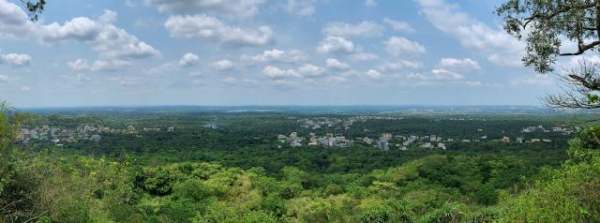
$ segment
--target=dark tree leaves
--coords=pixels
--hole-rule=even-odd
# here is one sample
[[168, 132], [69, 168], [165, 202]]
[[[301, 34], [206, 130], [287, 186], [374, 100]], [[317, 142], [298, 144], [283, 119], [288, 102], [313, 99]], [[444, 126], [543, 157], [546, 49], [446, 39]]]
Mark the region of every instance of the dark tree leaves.
[[[504, 28], [510, 34], [525, 41], [527, 45], [523, 61], [526, 66], [533, 67], [537, 72], [544, 73], [552, 72], [558, 56], [572, 56], [581, 55], [587, 52], [597, 52], [600, 48], [600, 0], [509, 0], [497, 8], [497, 15], [504, 17]], [[597, 73], [596, 64], [583, 64], [581, 69], [572, 71], [565, 79], [571, 90], [562, 95], [549, 97], [547, 101], [549, 105], [564, 108], [600, 108], [600, 101], [596, 99], [600, 88], [596, 83], [600, 83], [600, 74]], [[577, 49], [567, 52], [562, 52], [561, 47], [565, 42], [576, 43]]]
[[28, 12], [29, 12], [29, 16], [32, 21], [36, 21], [39, 19], [39, 15], [43, 12], [44, 9], [46, 4], [46, 0], [37, 0], [33, 1], [25, 0], [20, 0], [25, 6], [26, 7]]

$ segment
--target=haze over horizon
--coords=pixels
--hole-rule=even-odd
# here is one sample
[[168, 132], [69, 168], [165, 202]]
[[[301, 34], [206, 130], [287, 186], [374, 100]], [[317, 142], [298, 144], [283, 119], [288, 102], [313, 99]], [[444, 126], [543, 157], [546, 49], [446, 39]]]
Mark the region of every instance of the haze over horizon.
[[[524, 45], [503, 31], [500, 18], [494, 15], [494, 9], [502, 1], [442, 0], [387, 1], [381, 0], [327, 1], [307, 0], [272, 1], [262, 0], [225, 0], [208, 3], [201, 1], [184, 6], [178, 1], [156, 0], [97, 1], [65, 0], [58, 4], [49, 4], [37, 23], [31, 22], [16, 1], [0, 0], [0, 98], [17, 107], [142, 106], [171, 105], [417, 105], [541, 105], [540, 98], [558, 90], [556, 74], [540, 76], [520, 63]], [[580, 57], [560, 58], [557, 74], [580, 62]], [[599, 60], [596, 55], [587, 59]]]

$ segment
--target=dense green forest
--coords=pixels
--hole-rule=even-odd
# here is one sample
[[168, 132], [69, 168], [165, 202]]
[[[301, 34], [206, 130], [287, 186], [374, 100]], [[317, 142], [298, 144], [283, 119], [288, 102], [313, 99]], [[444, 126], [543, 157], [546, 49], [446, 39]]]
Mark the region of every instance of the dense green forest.
[[[514, 67], [514, 55], [539, 74], [557, 72], [565, 85], [564, 92], [544, 98], [545, 105], [563, 109], [579, 109], [571, 114], [530, 107], [506, 108], [502, 106], [463, 107], [327, 106], [288, 107], [284, 106], [213, 107], [173, 106], [146, 108], [64, 108], [15, 111], [0, 103], [0, 223], [24, 222], [57, 223], [151, 222], [230, 223], [320, 222], [407, 223], [600, 222], [600, 128], [595, 111], [600, 108], [600, 76], [597, 53], [600, 48], [600, 0], [510, 0], [486, 2], [494, 6], [506, 32], [517, 40], [496, 31], [497, 21], [472, 11], [486, 11], [479, 5], [466, 6], [450, 1], [416, 1], [416, 7], [386, 7], [379, 11], [358, 12], [345, 1], [318, 16], [314, 1], [296, 1], [260, 8], [267, 1], [124, 1], [128, 8], [105, 9], [92, 4], [78, 10], [76, 0], [54, 14], [43, 18], [47, 0], [0, 1], [0, 37], [10, 37], [5, 50], [24, 49], [36, 54], [38, 67], [17, 70], [32, 63], [30, 53], [2, 52], [0, 62], [23, 75], [0, 75], [0, 82], [13, 99], [24, 99], [22, 105], [126, 103], [152, 104], [181, 102], [224, 103], [276, 103], [283, 98], [285, 103], [395, 103], [400, 102], [482, 104], [527, 103], [528, 99], [513, 101], [535, 85], [552, 93], [553, 79], [498, 78], [497, 74], [530, 73]], [[66, 75], [51, 76], [64, 61], [77, 77], [77, 88], [53, 92], [72, 83]], [[131, 90], [84, 84], [101, 72], [115, 72], [103, 77]], [[316, 48], [319, 55], [303, 53], [319, 26], [323, 37]], [[269, 12], [282, 11], [312, 18], [306, 23]], [[425, 24], [416, 20], [426, 20], [440, 32], [413, 28]], [[143, 17], [157, 14], [164, 16], [167, 33], [156, 31], [163, 17]], [[214, 60], [211, 71], [190, 67]], [[400, 14], [408, 16], [415, 11], [424, 18], [393, 18]], [[35, 50], [42, 45], [49, 48], [65, 55]], [[263, 47], [256, 51], [228, 51], [245, 47]], [[365, 1], [368, 10], [376, 10], [377, 1]], [[218, 85], [208, 73], [226, 77]], [[255, 79], [236, 74], [264, 74], [264, 78]], [[407, 82], [400, 85], [366, 85], [370, 83]], [[320, 88], [299, 88], [287, 83], [297, 83]], [[171, 42], [165, 36], [194, 42]], [[150, 13], [141, 10], [141, 5], [158, 10]], [[365, 62], [370, 60], [383, 63], [371, 67]], [[177, 47], [184, 53], [181, 58], [175, 57]], [[275, 98], [265, 94], [277, 89]], [[562, 56], [581, 56], [562, 61]], [[360, 18], [361, 24], [346, 23]], [[117, 21], [117, 11], [125, 20]], [[374, 21], [381, 20], [390, 30]], [[156, 61], [137, 62], [154, 57]], [[380, 41], [385, 48], [374, 47]], [[241, 60], [229, 61], [234, 55]]]
[[[599, 128], [588, 125], [566, 144], [567, 137], [555, 134], [553, 144], [504, 144], [494, 141], [471, 144], [457, 143], [447, 150], [421, 149], [382, 151], [371, 146], [358, 144], [348, 148], [325, 148], [276, 146], [272, 143], [277, 133], [286, 133], [293, 130], [303, 131], [296, 120], [306, 118], [288, 114], [164, 114], [125, 116], [112, 114], [83, 116], [60, 115], [27, 115], [3, 112], [0, 116], [1, 148], [0, 177], [0, 222], [596, 222], [600, 221], [600, 156], [597, 151]], [[455, 117], [414, 117], [392, 122], [369, 121], [356, 125], [350, 129], [369, 129], [374, 132], [420, 132], [437, 125], [436, 134], [443, 135], [451, 129], [480, 137], [476, 126], [516, 133], [524, 126], [541, 124], [550, 125], [582, 124], [581, 120], [551, 117], [489, 115], [484, 118], [472, 115], [473, 121], [454, 123]], [[136, 135], [107, 134], [100, 143], [84, 142], [61, 146], [40, 142], [27, 144], [15, 143], [20, 128], [36, 125], [57, 125], [76, 127], [83, 123], [100, 123], [113, 126], [177, 126], [174, 132], [152, 132]], [[220, 128], [200, 127], [219, 116]], [[335, 126], [321, 131], [336, 131]]]

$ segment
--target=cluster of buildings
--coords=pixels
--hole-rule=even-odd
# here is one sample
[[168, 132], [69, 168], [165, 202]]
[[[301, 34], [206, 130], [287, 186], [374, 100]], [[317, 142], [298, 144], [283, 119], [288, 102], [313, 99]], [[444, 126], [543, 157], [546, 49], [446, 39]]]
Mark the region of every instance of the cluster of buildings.
[[521, 130], [522, 133], [533, 133], [537, 132], [550, 133], [548, 132], [560, 133], [564, 135], [569, 135], [575, 132], [578, 129], [571, 129], [564, 127], [556, 126], [549, 129], [546, 129], [543, 125], [540, 125], [536, 126], [530, 126], [526, 127]]
[[297, 132], [293, 132], [288, 135], [278, 135], [277, 139], [279, 144], [286, 144], [292, 147], [310, 146], [331, 147], [342, 148], [349, 147], [356, 143], [372, 146], [385, 151], [392, 149], [397, 149], [405, 151], [410, 148], [433, 149], [447, 150], [447, 144], [456, 143], [461, 143], [466, 144], [473, 143], [477, 143], [489, 141], [509, 144], [514, 143], [518, 144], [529, 143], [552, 143], [553, 141], [547, 138], [533, 138], [517, 137], [513, 138], [506, 136], [494, 139], [489, 139], [487, 135], [472, 139], [462, 138], [464, 139], [446, 138], [436, 135], [427, 135], [423, 136], [411, 135], [394, 135], [390, 133], [384, 133], [379, 136], [374, 138], [368, 137], [357, 137], [353, 139], [349, 139], [342, 135], [336, 135], [329, 133], [322, 136], [319, 136], [314, 133], [310, 133], [307, 137], [299, 136]]
[[340, 148], [344, 148], [352, 146], [353, 141], [348, 139], [344, 136], [336, 136], [332, 134], [327, 134], [323, 136], [318, 136], [314, 133], [310, 133], [308, 139], [298, 136], [297, 132], [292, 132], [289, 136], [283, 135], [279, 135], [277, 138], [280, 143], [284, 144], [288, 144], [292, 147], [298, 147], [306, 145], [311, 146], [336, 147]]
[[[96, 142], [97, 143], [102, 140], [102, 135], [109, 134], [137, 135], [143, 132], [160, 132], [164, 129], [158, 128], [142, 128], [138, 130], [134, 126], [130, 125], [125, 128], [113, 128], [100, 125], [89, 125], [81, 125], [75, 128], [54, 127], [46, 125], [35, 127], [24, 127], [19, 130], [17, 136], [17, 141], [24, 144], [27, 144], [31, 142], [50, 142], [59, 146], [63, 146], [64, 144], [75, 143], [86, 141]], [[164, 130], [168, 132], [175, 132], [175, 127], [169, 127]]]

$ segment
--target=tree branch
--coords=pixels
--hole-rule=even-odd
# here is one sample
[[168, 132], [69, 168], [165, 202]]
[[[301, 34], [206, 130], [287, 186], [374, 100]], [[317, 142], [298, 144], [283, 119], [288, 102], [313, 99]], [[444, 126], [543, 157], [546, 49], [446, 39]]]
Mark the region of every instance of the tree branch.
[[562, 53], [558, 55], [560, 56], [574, 56], [583, 54], [584, 52], [597, 46], [600, 45], [600, 40], [598, 40], [588, 44], [584, 44], [580, 42], [578, 45], [578, 51], [573, 53]]
[[595, 3], [589, 3], [591, 4], [587, 4], [579, 6], [564, 6], [564, 8], [559, 9], [548, 15], [546, 15], [543, 13], [537, 13], [530, 16], [531, 17], [524, 18], [524, 21], [523, 28], [526, 28], [528, 24], [536, 20], [537, 19], [543, 19], [548, 20], [553, 18], [561, 14], [569, 11], [575, 9], [579, 10], [581, 9], [585, 9], [593, 7], [595, 7], [598, 5]]

